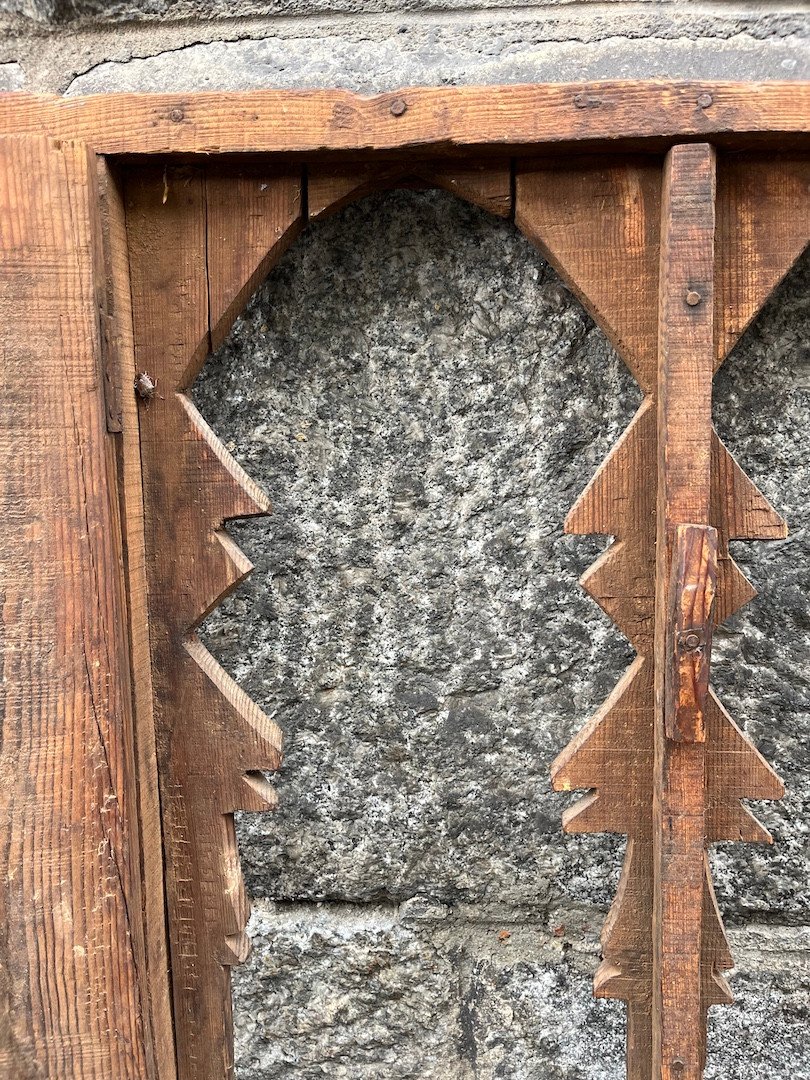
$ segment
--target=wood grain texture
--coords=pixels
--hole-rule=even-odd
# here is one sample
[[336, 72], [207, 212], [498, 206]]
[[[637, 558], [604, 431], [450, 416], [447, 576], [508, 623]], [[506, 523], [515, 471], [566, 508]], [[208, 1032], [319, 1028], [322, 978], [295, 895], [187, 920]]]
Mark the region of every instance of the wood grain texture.
[[516, 224], [537, 246], [577, 296], [618, 351], [645, 392], [653, 392], [656, 384], [656, 318], [661, 186], [661, 162], [659, 158], [639, 157], [592, 161], [580, 159], [557, 165], [546, 162], [518, 161], [516, 173]]
[[772, 292], [804, 250], [810, 239], [810, 155], [770, 155], [731, 153], [720, 156], [718, 164], [717, 209], [718, 240], [716, 273], [717, 291], [722, 300], [716, 307], [715, 345], [718, 368]]
[[659, 284], [658, 443], [656, 577], [654, 773], [653, 788], [654, 896], [653, 909], [652, 1074], [658, 1080], [701, 1080], [705, 1051], [705, 1008], [702, 994], [705, 870], [706, 744], [702, 721], [696, 738], [668, 738], [666, 718], [679, 710], [677, 701], [667, 701], [668, 644], [672, 639], [671, 619], [677, 599], [670, 594], [673, 587], [672, 565], [679, 527], [688, 524], [696, 534], [709, 525], [711, 481], [711, 391], [714, 351], [715, 150], [706, 143], [676, 146], [667, 155], [663, 186]]
[[308, 214], [311, 221], [340, 210], [347, 205], [372, 193], [398, 187], [441, 188], [498, 216], [507, 217], [512, 213], [512, 169], [510, 161], [476, 162], [467, 160], [457, 164], [434, 159], [414, 162], [370, 162], [335, 165], [316, 164], [309, 167], [307, 179]]
[[2, 591], [0, 833], [0, 1074], [19, 1080], [71, 1077], [83, 1080], [141, 1080], [156, 1077], [138, 967], [144, 941], [137, 894], [138, 864], [131, 702], [117, 494], [116, 459], [105, 421], [97, 301], [94, 164], [83, 145], [32, 138], [0, 140], [0, 345], [4, 399], [0, 417], [0, 576]]
[[122, 176], [103, 158], [97, 158], [99, 209], [103, 236], [104, 306], [110, 336], [114, 343], [112, 376], [116, 381], [120, 415], [121, 436], [110, 440], [116, 451], [124, 575], [129, 634], [137, 793], [137, 825], [140, 844], [140, 884], [131, 912], [143, 911], [144, 956], [138, 959], [145, 993], [144, 1018], [153, 1042], [158, 1080], [174, 1080], [177, 1071], [170, 994], [162, 831], [155, 734], [148, 613], [141, 459], [138, 408], [132, 389], [136, 371], [134, 350], [129, 262]]
[[213, 351], [225, 340], [234, 322], [255, 290], [301, 229], [302, 187], [300, 172], [276, 167], [238, 168], [212, 165], [207, 166], [205, 174], [205, 192], [207, 227], [207, 256], [210, 306], [209, 317], [210, 346]]
[[706, 710], [717, 581], [717, 531], [711, 527], [680, 524], [675, 528], [668, 593], [665, 648], [664, 730], [667, 739], [683, 742], [706, 742]]
[[[249, 944], [243, 930], [249, 913], [240, 872], [232, 815], [235, 809], [258, 811], [273, 808], [275, 792], [260, 770], [275, 770], [280, 762], [280, 731], [221, 669], [194, 633], [195, 627], [252, 568], [222, 527], [226, 519], [268, 512], [268, 500], [237, 465], [186, 395], [210, 348], [213, 334], [221, 335], [235, 312], [234, 302], [282, 250], [300, 224], [300, 178], [286, 174], [238, 179], [226, 197], [217, 175], [210, 187], [205, 169], [156, 166], [130, 174], [127, 184], [127, 227], [130, 249], [136, 367], [156, 379], [158, 394], [140, 409], [147, 570], [157, 750], [162, 798], [172, 986], [180, 1080], [219, 1080], [233, 1075], [229, 968], [245, 959]], [[229, 243], [242, 244], [242, 252], [231, 258]]]
[[515, 153], [535, 146], [582, 143], [627, 145], [649, 142], [658, 147], [691, 137], [736, 142], [745, 137], [767, 138], [775, 145], [810, 134], [810, 83], [650, 82], [616, 82], [407, 89], [366, 97], [339, 90], [269, 91], [159, 95], [115, 94], [63, 99], [19, 93], [4, 94], [0, 100], [0, 131], [11, 134], [46, 133], [59, 138], [82, 138], [102, 154], [225, 153], [265, 152], [318, 154], [340, 151], [424, 151], [430, 147], [450, 153], [458, 149], [493, 148]]
[[[572, 832], [612, 831], [629, 836], [619, 890], [602, 934], [604, 960], [595, 979], [596, 995], [625, 999], [628, 1006], [628, 1076], [633, 1080], [649, 1080], [653, 1076], [652, 957], [653, 878], [654, 644], [657, 478], [649, 463], [657, 458], [657, 322], [662, 174], [660, 160], [630, 159], [623, 161], [575, 162], [556, 167], [546, 162], [518, 161], [516, 180], [516, 222], [548, 257], [618, 349], [647, 393], [638, 413], [566, 518], [566, 532], [613, 535], [615, 541], [584, 576], [581, 583], [626, 634], [639, 655], [602, 708], [559, 756], [551, 771], [556, 790], [591, 789], [591, 793], [565, 811], [563, 827]], [[705, 840], [770, 840], [768, 834], [741, 803], [740, 798], [779, 798], [783, 785], [709, 690], [705, 705]], [[718, 562], [716, 622], [721, 622], [755, 594], [729, 555], [728, 540], [740, 537], [775, 539], [786, 535], [785, 525], [710, 429], [708, 524], [717, 530]], [[730, 1000], [720, 973], [732, 965], [701, 851], [700, 910], [703, 960], [700, 977], [701, 1006]], [[734, 238], [721, 228], [716, 268], [735, 258]], [[735, 294], [719, 296], [718, 302], [734, 308]], [[700, 467], [705, 479], [708, 463], [703, 452]], [[732, 277], [724, 269], [721, 278], [726, 289]]]

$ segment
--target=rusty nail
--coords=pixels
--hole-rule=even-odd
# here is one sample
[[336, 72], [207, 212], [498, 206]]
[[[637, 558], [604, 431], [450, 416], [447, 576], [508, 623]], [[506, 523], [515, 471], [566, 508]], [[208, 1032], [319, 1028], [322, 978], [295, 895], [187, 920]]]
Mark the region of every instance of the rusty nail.
[[674, 1072], [681, 1073], [685, 1067], [685, 1063], [679, 1058], [677, 1058], [672, 1061], [672, 1069]]
[[699, 292], [691, 289], [686, 292], [685, 298], [687, 305], [694, 307], [700, 303], [702, 298]]
[[713, 103], [713, 98], [711, 94], [704, 92], [699, 95], [697, 99], [697, 103], [700, 108], [705, 109], [709, 108]]
[[701, 637], [696, 633], [688, 633], [684, 639], [684, 645], [689, 651], [697, 649], [701, 643]]
[[397, 98], [390, 104], [390, 111], [393, 116], [398, 117], [403, 115], [407, 109], [407, 103], [401, 98]]
[[184, 117], [184, 111], [180, 108], [175, 108], [170, 111], [169, 117], [171, 121], [175, 123], [179, 123], [183, 121]]

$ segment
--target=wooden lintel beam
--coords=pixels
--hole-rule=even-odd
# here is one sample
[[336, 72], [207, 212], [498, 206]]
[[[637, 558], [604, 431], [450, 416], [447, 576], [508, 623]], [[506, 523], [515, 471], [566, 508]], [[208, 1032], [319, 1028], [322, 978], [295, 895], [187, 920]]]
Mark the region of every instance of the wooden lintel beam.
[[100, 154], [326, 153], [368, 151], [440, 152], [471, 149], [526, 150], [558, 144], [670, 145], [678, 140], [765, 138], [783, 143], [810, 135], [810, 82], [770, 82], [766, 83], [613, 81], [607, 82], [487, 87], [409, 88], [367, 97], [340, 90], [271, 90], [242, 93], [118, 94], [68, 98], [11, 92], [0, 96], [0, 134], [37, 134], [84, 139]]
[[[679, 559], [690, 540], [700, 537], [696, 561], [704, 562], [704, 550], [712, 547], [710, 523], [711, 387], [713, 368], [713, 279], [715, 215], [715, 151], [706, 143], [674, 146], [667, 158], [664, 174], [659, 285], [658, 444], [655, 664], [655, 755], [653, 797], [654, 873], [653, 932], [653, 1080], [698, 1080], [702, 1077], [705, 1016], [702, 991], [703, 916], [705, 880], [706, 745], [702, 730], [692, 730], [690, 738], [677, 737], [678, 702], [667, 698], [676, 692], [675, 680], [666, 678], [670, 664], [666, 649], [673, 636], [671, 625], [689, 569], [688, 564], [672, 575], [673, 552], [679, 539]], [[708, 580], [705, 571], [692, 577]]]

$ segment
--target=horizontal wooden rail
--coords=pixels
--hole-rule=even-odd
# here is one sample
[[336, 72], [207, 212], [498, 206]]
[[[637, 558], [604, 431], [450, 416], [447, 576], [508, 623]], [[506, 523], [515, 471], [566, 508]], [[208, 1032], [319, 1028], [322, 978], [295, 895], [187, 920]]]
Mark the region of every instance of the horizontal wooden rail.
[[13, 93], [0, 96], [0, 133], [40, 134], [86, 141], [100, 154], [385, 152], [433, 149], [450, 151], [469, 148], [517, 151], [569, 143], [666, 146], [677, 140], [708, 139], [721, 144], [725, 135], [737, 146], [747, 139], [785, 145], [810, 134], [810, 83], [654, 82], [618, 81], [597, 83], [406, 89], [370, 97], [334, 90], [175, 94], [117, 94], [70, 98]]

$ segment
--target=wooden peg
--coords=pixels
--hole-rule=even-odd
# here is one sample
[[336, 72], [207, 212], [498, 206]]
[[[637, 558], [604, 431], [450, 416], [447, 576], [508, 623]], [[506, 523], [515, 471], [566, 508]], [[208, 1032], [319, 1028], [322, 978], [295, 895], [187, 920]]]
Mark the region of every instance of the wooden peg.
[[666, 738], [678, 742], [706, 742], [705, 707], [708, 685], [717, 578], [717, 531], [709, 526], [686, 524], [677, 526], [675, 537], [670, 578], [670, 597], [667, 627], [664, 713]]

